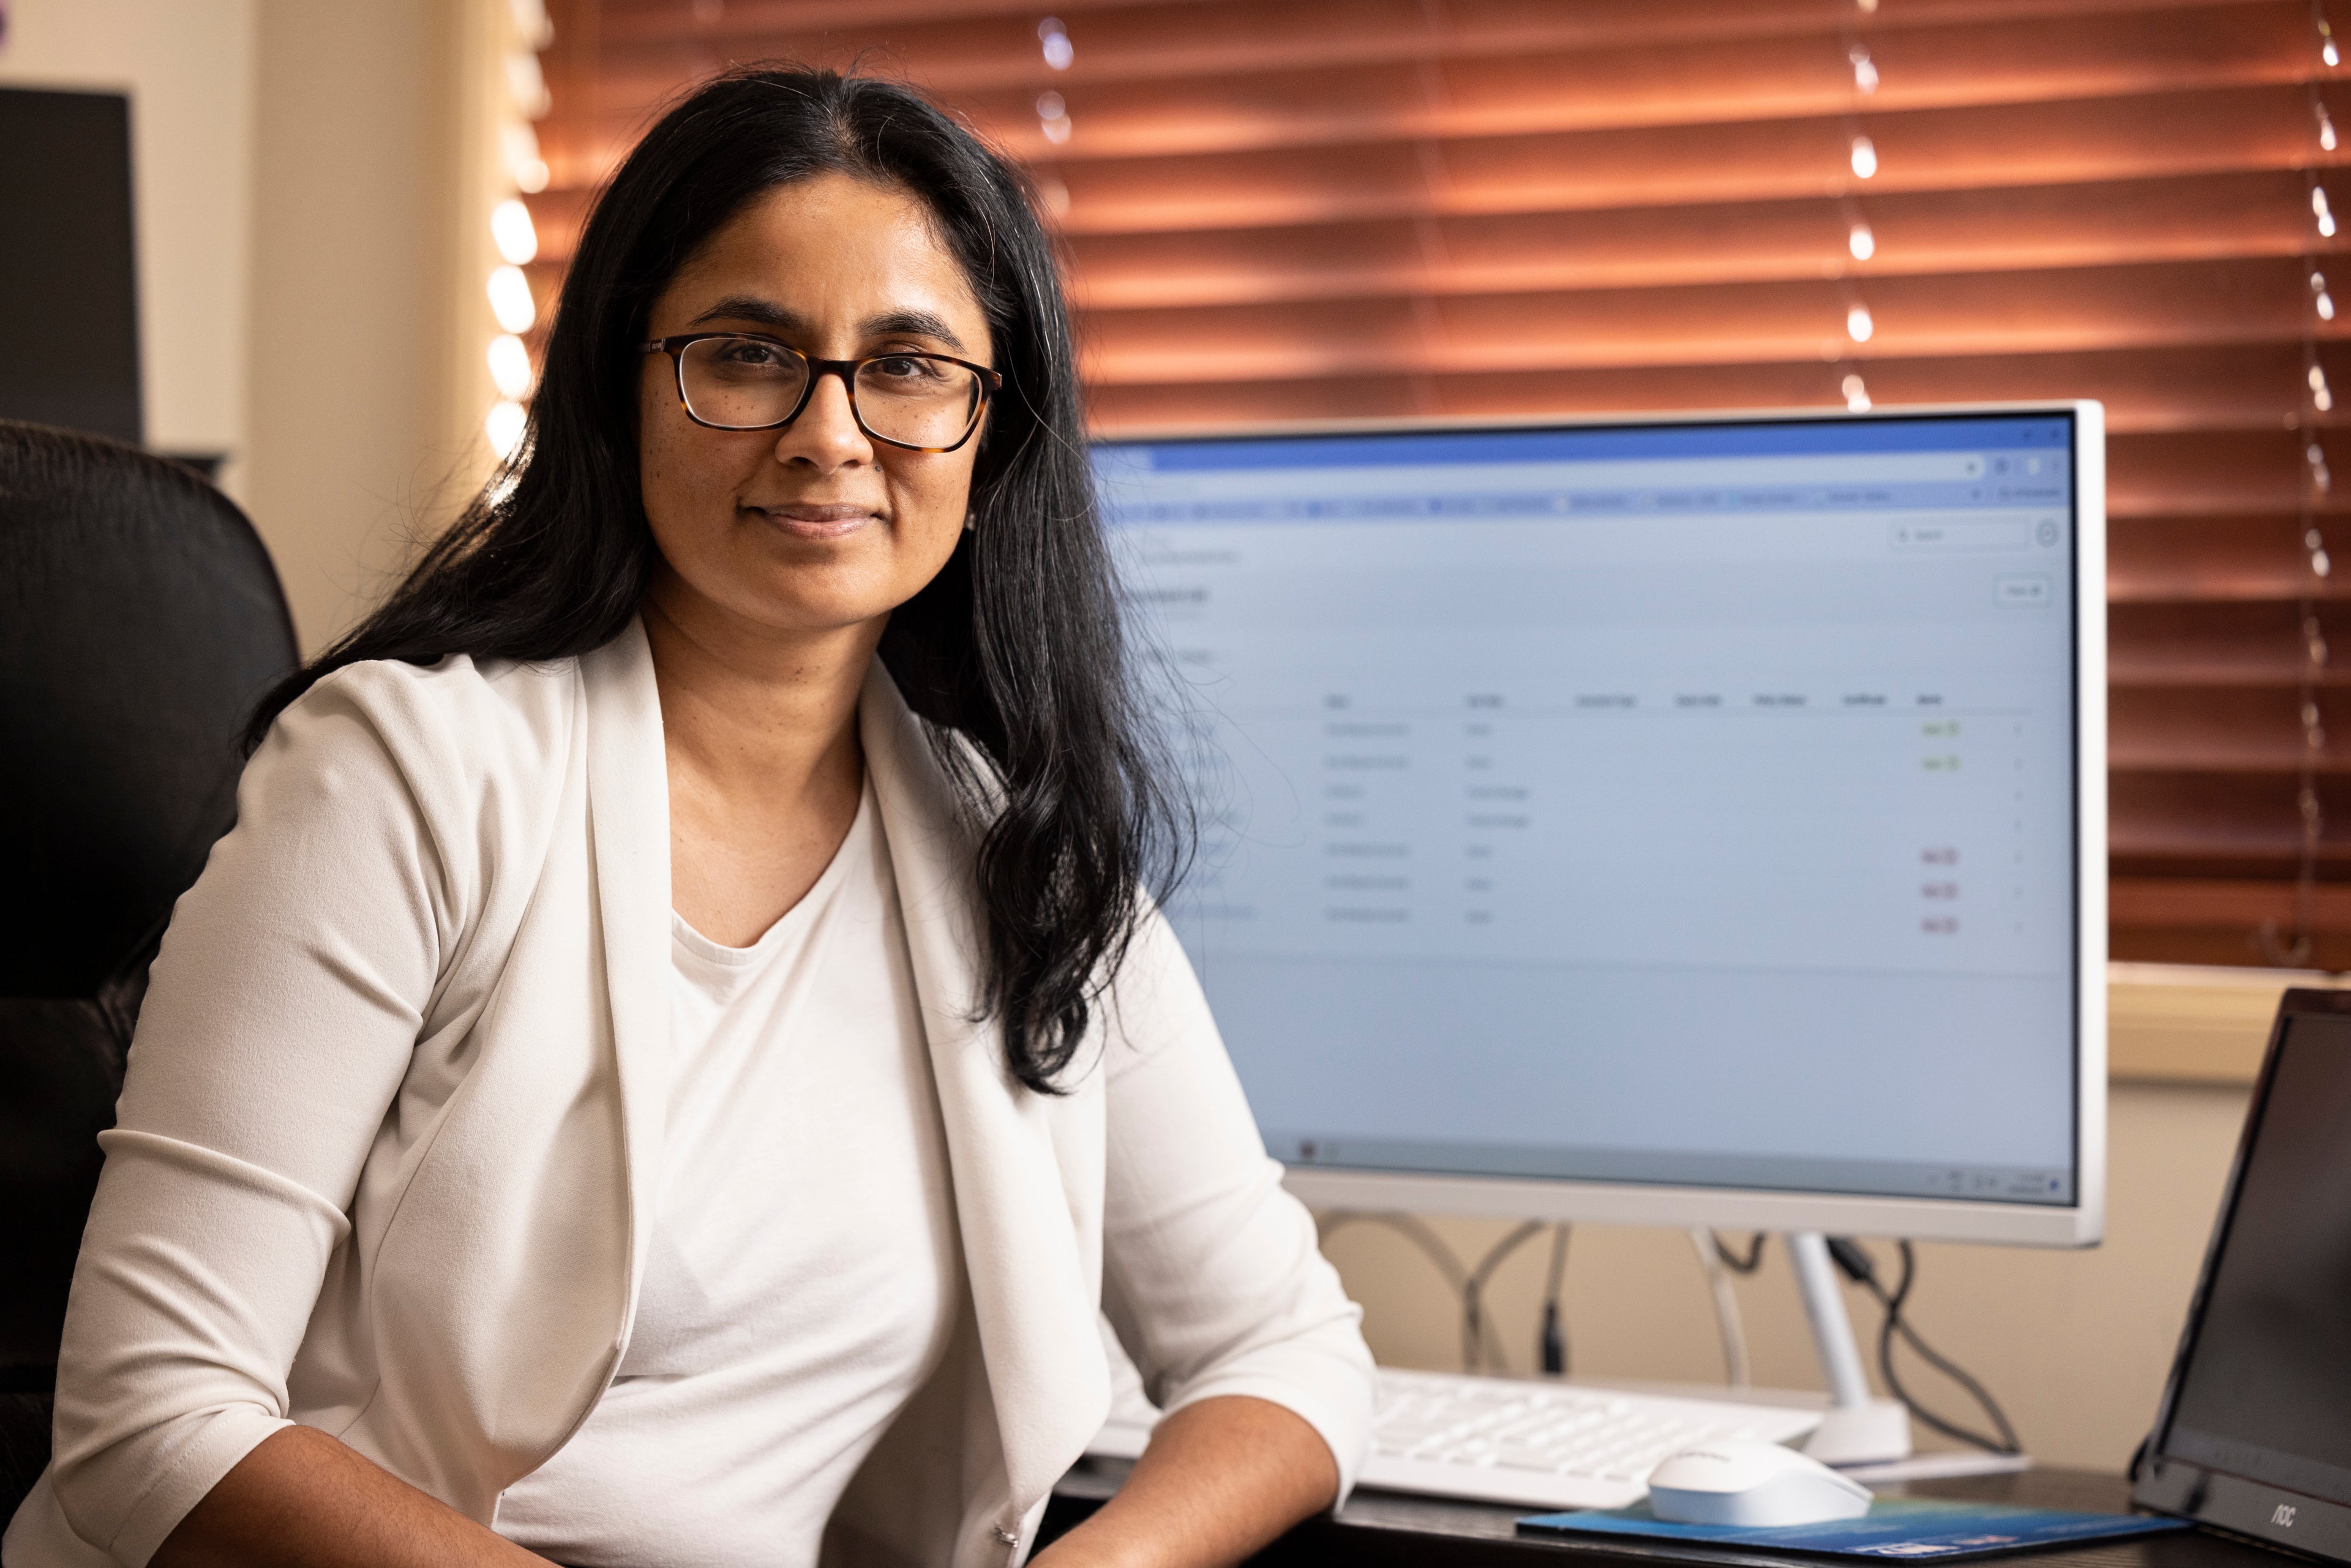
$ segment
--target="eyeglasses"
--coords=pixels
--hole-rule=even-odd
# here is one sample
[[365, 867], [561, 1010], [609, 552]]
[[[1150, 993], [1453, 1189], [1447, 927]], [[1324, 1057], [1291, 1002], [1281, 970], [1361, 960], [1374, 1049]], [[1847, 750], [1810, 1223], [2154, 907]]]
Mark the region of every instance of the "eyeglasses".
[[866, 436], [893, 446], [923, 453], [954, 452], [976, 431], [987, 398], [1002, 386], [1002, 375], [986, 367], [944, 355], [899, 351], [857, 360], [817, 360], [773, 339], [741, 332], [676, 335], [641, 345], [641, 351], [667, 353], [674, 361], [680, 399], [689, 418], [708, 428], [741, 431], [786, 427], [800, 415], [823, 375], [839, 375], [847, 388], [853, 419]]

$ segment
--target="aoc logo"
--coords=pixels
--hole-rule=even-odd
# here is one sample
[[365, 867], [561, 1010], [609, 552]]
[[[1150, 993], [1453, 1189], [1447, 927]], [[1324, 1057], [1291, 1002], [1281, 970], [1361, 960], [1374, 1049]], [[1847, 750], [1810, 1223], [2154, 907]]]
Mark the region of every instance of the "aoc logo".
[[2274, 1508], [2272, 1519], [2273, 1523], [2283, 1528], [2291, 1528], [2294, 1522], [2297, 1509], [2292, 1505], [2279, 1504]]

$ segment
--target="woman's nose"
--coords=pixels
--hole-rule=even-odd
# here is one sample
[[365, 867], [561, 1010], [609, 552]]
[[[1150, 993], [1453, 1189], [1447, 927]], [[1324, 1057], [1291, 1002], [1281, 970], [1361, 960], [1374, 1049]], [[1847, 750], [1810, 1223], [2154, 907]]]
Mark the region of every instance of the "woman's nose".
[[809, 461], [821, 472], [829, 472], [841, 465], [872, 460], [872, 445], [856, 423], [845, 378], [839, 374], [820, 374], [799, 416], [780, 433], [775, 454], [778, 462]]

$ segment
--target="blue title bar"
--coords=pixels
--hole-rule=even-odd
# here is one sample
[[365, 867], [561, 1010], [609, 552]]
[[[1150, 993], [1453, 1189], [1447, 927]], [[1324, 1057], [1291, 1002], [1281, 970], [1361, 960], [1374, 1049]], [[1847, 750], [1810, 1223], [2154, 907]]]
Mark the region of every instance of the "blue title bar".
[[1967, 415], [1482, 431], [1374, 432], [1324, 435], [1284, 435], [1096, 444], [1097, 458], [1165, 472], [1496, 464], [2018, 449], [2065, 449], [2071, 442], [2073, 416]]

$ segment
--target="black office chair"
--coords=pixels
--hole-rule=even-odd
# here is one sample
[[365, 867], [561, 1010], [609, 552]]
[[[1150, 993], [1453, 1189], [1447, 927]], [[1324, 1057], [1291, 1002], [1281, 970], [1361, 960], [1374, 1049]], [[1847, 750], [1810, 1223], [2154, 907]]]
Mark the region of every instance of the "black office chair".
[[11, 1513], [48, 1458], [52, 1391], [68, 1287], [101, 1159], [95, 1134], [110, 1125], [149, 965], [175, 899], [196, 879], [211, 844], [231, 823], [242, 756], [237, 736], [257, 696], [297, 661], [290, 619], [271, 562], [253, 527], [231, 501], [179, 465], [109, 440], [0, 420], [0, 1523]]

